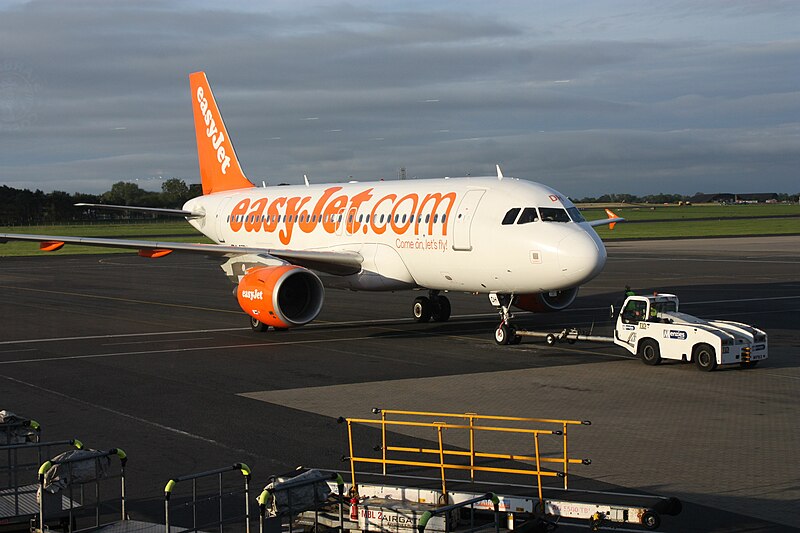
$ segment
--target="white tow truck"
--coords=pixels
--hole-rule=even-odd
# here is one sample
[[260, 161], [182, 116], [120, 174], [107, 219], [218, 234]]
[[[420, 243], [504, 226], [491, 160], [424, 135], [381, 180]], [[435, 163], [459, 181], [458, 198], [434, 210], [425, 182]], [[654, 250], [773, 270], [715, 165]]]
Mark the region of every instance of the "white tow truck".
[[656, 293], [648, 296], [629, 295], [625, 300], [616, 318], [614, 336], [608, 337], [588, 334], [576, 329], [565, 329], [558, 333], [518, 330], [513, 331], [515, 337], [543, 337], [548, 345], [565, 341], [571, 343], [578, 341], [611, 342], [638, 356], [645, 364], [656, 365], [665, 359], [694, 362], [701, 371], [712, 371], [719, 365], [730, 365], [737, 364], [745, 368], [755, 366], [759, 361], [768, 358], [768, 340], [765, 331], [746, 324], [731, 321], [702, 319], [679, 311], [679, 298], [674, 294]]
[[679, 299], [674, 294], [656, 294], [649, 296], [628, 296], [617, 318], [613, 342], [640, 357], [645, 364], [656, 365], [663, 359], [672, 359], [686, 362], [693, 361], [701, 371], [711, 371], [718, 365], [738, 364], [744, 367], [750, 367], [768, 357], [767, 334], [762, 330], [746, 324], [730, 321], [702, 319], [679, 311]]

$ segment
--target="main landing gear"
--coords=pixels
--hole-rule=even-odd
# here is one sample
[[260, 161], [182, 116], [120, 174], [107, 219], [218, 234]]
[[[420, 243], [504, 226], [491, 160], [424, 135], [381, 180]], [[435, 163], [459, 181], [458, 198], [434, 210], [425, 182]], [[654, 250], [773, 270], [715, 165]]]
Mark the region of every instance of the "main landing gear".
[[[253, 317], [248, 315], [251, 329], [255, 332], [264, 332], [268, 331], [269, 327], [268, 325], [263, 323], [257, 319]], [[285, 331], [289, 328], [284, 328], [272, 327], [276, 331]]]
[[489, 293], [489, 299], [491, 304], [498, 309], [501, 319], [500, 323], [495, 330], [495, 342], [500, 345], [519, 344], [522, 337], [516, 334], [516, 328], [510, 322], [513, 317], [510, 311], [510, 307], [514, 299], [514, 294], [507, 294]]
[[412, 308], [413, 317], [416, 322], [428, 322], [432, 320], [436, 322], [445, 322], [450, 318], [451, 312], [451, 306], [448, 298], [439, 294], [438, 290], [429, 290], [429, 297], [419, 297], [415, 298]]

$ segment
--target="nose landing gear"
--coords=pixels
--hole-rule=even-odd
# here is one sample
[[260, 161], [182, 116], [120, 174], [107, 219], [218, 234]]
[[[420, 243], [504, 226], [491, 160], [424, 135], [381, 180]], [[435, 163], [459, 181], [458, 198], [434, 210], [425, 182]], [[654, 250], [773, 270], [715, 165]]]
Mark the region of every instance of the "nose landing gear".
[[451, 306], [448, 298], [439, 294], [439, 290], [429, 290], [429, 297], [417, 297], [414, 301], [412, 308], [413, 317], [415, 321], [423, 323], [432, 320], [436, 322], [445, 322], [450, 318], [451, 312]]
[[514, 315], [510, 311], [510, 307], [514, 299], [514, 294], [508, 294], [490, 293], [489, 296], [490, 303], [497, 308], [501, 318], [501, 321], [495, 331], [495, 342], [500, 345], [519, 344], [521, 340], [521, 336], [517, 335], [515, 327], [510, 322]]

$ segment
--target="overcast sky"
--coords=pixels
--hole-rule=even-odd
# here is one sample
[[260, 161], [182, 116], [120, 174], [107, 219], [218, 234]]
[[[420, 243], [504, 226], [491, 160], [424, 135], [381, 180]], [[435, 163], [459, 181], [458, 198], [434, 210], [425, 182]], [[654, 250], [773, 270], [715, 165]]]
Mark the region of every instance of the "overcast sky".
[[153, 191], [169, 176], [199, 182], [188, 80], [191, 71], [206, 71], [244, 170], [254, 183], [301, 183], [305, 172], [313, 182], [396, 178], [401, 166], [411, 178], [493, 174], [497, 162], [506, 174], [539, 181], [577, 198], [605, 193], [800, 192], [800, 2], [771, 0], [599, 1], [344, 1], [340, 2], [120, 1], [46, 0], [26, 2], [0, 0], [0, 185], [47, 190], [102, 192], [119, 180], [134, 181]]

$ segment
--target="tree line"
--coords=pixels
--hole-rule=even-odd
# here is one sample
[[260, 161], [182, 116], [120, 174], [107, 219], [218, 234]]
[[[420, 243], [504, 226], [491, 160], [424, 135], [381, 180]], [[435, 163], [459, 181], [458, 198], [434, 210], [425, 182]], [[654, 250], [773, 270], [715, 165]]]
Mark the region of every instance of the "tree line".
[[[620, 203], [635, 204], [639, 203], [644, 204], [675, 204], [690, 201], [699, 196], [705, 195], [699, 192], [692, 195], [668, 194], [662, 193], [640, 196], [625, 193], [621, 194], [607, 194], [597, 197], [587, 197], [579, 199], [571, 198], [574, 203]], [[798, 194], [777, 193], [776, 200], [780, 202], [798, 202]]]
[[36, 225], [91, 221], [96, 220], [121, 220], [154, 218], [149, 214], [104, 210], [97, 210], [84, 207], [75, 207], [75, 203], [92, 203], [170, 208], [181, 208], [186, 201], [203, 193], [200, 184], [187, 185], [183, 180], [172, 178], [163, 181], [160, 192], [146, 191], [134, 183], [121, 181], [113, 184], [110, 190], [101, 194], [71, 193], [56, 191], [45, 193], [40, 190], [18, 189], [2, 185], [0, 189], [0, 225], [6, 226], [19, 225]]
[[[169, 208], [181, 208], [186, 201], [202, 194], [201, 184], [186, 184], [182, 179], [172, 178], [163, 181], [160, 192], [146, 191], [134, 183], [121, 181], [113, 184], [110, 190], [99, 195], [82, 193], [68, 193], [61, 191], [45, 193], [40, 190], [16, 189], [4, 185], [0, 186], [0, 226], [22, 225], [38, 225], [76, 222], [141, 219], [154, 218], [152, 214], [104, 210], [99, 210], [75, 206], [76, 203], [94, 203]], [[660, 193], [650, 195], [640, 196], [629, 194], [607, 194], [597, 197], [588, 197], [572, 200], [579, 203], [675, 204], [691, 200], [694, 196]], [[778, 201], [798, 202], [798, 194], [791, 195], [780, 192], [777, 196]]]

